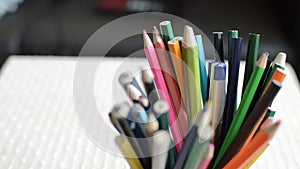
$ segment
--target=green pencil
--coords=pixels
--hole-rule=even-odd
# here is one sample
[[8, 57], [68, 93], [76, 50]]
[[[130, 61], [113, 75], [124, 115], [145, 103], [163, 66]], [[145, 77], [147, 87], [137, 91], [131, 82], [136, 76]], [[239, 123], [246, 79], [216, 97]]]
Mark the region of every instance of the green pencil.
[[172, 26], [170, 21], [164, 21], [159, 24], [160, 26], [161, 31], [163, 40], [166, 47], [167, 49], [168, 47], [168, 41], [172, 40], [174, 37]]
[[169, 108], [168, 104], [164, 101], [162, 100], [158, 100], [155, 104], [154, 102], [153, 109], [154, 113], [156, 114], [157, 120], [159, 124], [159, 129], [162, 130], [168, 130], [169, 128], [169, 121], [168, 114]]
[[185, 162], [184, 169], [197, 169], [207, 150], [208, 146], [209, 143], [213, 134], [213, 130], [211, 126], [207, 126], [203, 128], [198, 128], [198, 134], [195, 139], [192, 146], [187, 158], [187, 161]]
[[229, 146], [236, 136], [243, 122], [250, 105], [256, 91], [258, 85], [265, 69], [267, 63], [268, 53], [263, 53], [262, 55], [256, 63], [256, 65], [253, 72], [251, 76], [248, 84], [246, 88], [240, 104], [231, 124], [227, 134], [224, 141], [222, 145], [219, 153], [214, 164], [214, 168], [215, 168], [217, 164], [224, 154]]
[[246, 87], [256, 63], [257, 59], [259, 46], [260, 34], [250, 33], [249, 36], [247, 52], [246, 59], [246, 63], [244, 77], [243, 84], [242, 93], [244, 93]]
[[185, 63], [188, 66], [184, 66], [186, 87], [188, 88], [187, 91], [189, 110], [188, 114], [190, 122], [196, 117], [197, 113], [201, 111], [203, 107], [201, 88], [200, 77], [200, 70], [198, 53], [198, 49], [194, 33], [192, 27], [191, 27], [187, 25], [184, 28], [184, 34], [182, 46], [183, 59]]

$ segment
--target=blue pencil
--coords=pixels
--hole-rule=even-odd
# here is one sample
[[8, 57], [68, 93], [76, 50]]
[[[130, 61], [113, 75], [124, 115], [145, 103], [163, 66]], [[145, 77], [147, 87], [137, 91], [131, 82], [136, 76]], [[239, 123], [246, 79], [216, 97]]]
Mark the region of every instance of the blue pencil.
[[229, 73], [226, 100], [223, 114], [222, 133], [221, 142], [223, 142], [233, 119], [234, 114], [236, 110], [237, 95], [238, 81], [240, 62], [241, 53], [242, 45], [242, 38], [233, 38], [233, 54], [231, 59], [229, 63], [229, 68], [230, 66]]

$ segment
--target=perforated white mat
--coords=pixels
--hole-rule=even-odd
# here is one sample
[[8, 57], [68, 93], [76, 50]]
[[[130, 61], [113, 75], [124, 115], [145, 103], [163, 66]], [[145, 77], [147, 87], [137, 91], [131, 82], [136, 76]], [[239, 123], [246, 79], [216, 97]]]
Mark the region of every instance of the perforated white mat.
[[[73, 81], [75, 68], [77, 59], [72, 57], [26, 57], [14, 56], [9, 58], [2, 69], [0, 79], [0, 169], [57, 169], [61, 168], [66, 169], [84, 169], [105, 168], [110, 169], [129, 168], [126, 162], [123, 158], [110, 153], [104, 149], [95, 144], [82, 129], [78, 116], [75, 110], [73, 95]], [[299, 126], [300, 114], [299, 110], [300, 90], [299, 82], [291, 66], [287, 64], [287, 71], [288, 75], [284, 85], [273, 104], [278, 113], [279, 118], [282, 119], [282, 125], [268, 149], [255, 164], [252, 168], [300, 168], [300, 164], [299, 160], [300, 155], [299, 150], [300, 143]], [[111, 98], [107, 99], [112, 93], [111, 84], [106, 84], [114, 79], [114, 72], [120, 69], [121, 58], [111, 58], [103, 60], [101, 67], [96, 74], [95, 79], [95, 83], [94, 96], [98, 106], [99, 111], [103, 111], [105, 118], [113, 103]], [[107, 145], [101, 146], [114, 146], [113, 139], [116, 133], [108, 132], [103, 129], [102, 138]], [[122, 69], [130, 69], [134, 67], [129, 65], [137, 65], [142, 62], [145, 63], [145, 59], [132, 59]], [[98, 59], [92, 58], [86, 58], [86, 64], [93, 64]], [[115, 101], [126, 99], [124, 93], [120, 92]], [[89, 101], [90, 99], [84, 98], [85, 94], [82, 94], [82, 100]], [[241, 67], [243, 72], [243, 63]], [[115, 152], [118, 153], [117, 147]], [[100, 130], [102, 126], [98, 126]]]

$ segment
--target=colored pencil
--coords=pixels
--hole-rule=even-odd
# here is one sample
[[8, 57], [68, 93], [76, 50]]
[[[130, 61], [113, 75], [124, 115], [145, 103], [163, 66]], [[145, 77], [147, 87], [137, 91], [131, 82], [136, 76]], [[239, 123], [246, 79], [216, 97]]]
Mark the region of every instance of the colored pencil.
[[260, 132], [247, 147], [247, 148], [242, 151], [240, 151], [237, 155], [233, 157], [233, 159], [229, 161], [230, 162], [225, 165], [224, 169], [240, 168], [244, 168], [253, 158], [259, 152], [264, 148], [273, 137], [277, 129], [280, 124], [280, 121], [279, 121], [275, 123], [274, 124], [267, 127]]
[[185, 109], [188, 111], [187, 99], [185, 87], [184, 76], [183, 63], [181, 51], [181, 46], [179, 41], [174, 38], [174, 39], [169, 41], [168, 44], [171, 55], [171, 56], [173, 63], [176, 76], [177, 81], [180, 89], [181, 97], [182, 98]]
[[135, 152], [129, 142], [126, 136], [120, 135], [121, 136], [117, 136], [115, 140], [119, 148], [123, 154], [129, 165], [132, 169], [143, 169], [143, 167], [140, 162]]
[[169, 128], [169, 122], [168, 115], [169, 107], [167, 103], [168, 102], [166, 102], [162, 100], [159, 100], [154, 104], [153, 109], [156, 115], [159, 125], [159, 129], [162, 130], [168, 130]]
[[169, 120], [171, 127], [172, 134], [174, 141], [175, 146], [176, 144], [176, 149], [179, 153], [181, 149], [183, 144], [183, 138], [181, 134], [181, 130], [179, 127], [179, 123], [176, 119], [176, 113], [171, 100], [165, 81], [162, 74], [158, 59], [156, 53], [156, 52], [149, 36], [148, 36], [146, 31], [143, 32], [144, 46], [144, 50], [149, 63], [154, 76], [155, 83], [158, 89], [163, 92], [161, 96], [159, 97], [161, 98], [167, 102], [170, 106], [169, 115]]
[[209, 96], [208, 100], [211, 101], [212, 101], [214, 94], [214, 89], [213, 91], [214, 87], [214, 78], [215, 70], [215, 66], [221, 63], [222, 62], [212, 62], [209, 67], [210, 71], [210, 73], [209, 73], [211, 77], [209, 79], [210, 83], [209, 81], [210, 85], [209, 83], [210, 88], [209, 92]]
[[240, 62], [242, 43], [242, 38], [233, 38], [233, 54], [232, 58], [229, 62], [229, 72], [227, 90], [226, 100], [224, 109], [223, 114], [222, 132], [221, 141], [222, 142], [224, 141], [228, 131], [231, 125], [235, 111], [236, 111], [237, 97], [238, 80], [239, 74]]
[[[258, 86], [254, 96], [252, 100], [249, 108], [245, 117], [245, 120], [247, 120], [249, 115], [250, 115], [251, 111], [254, 107], [257, 102], [261, 96], [264, 90], [264, 86], [267, 79], [268, 75], [269, 74], [271, 70], [271, 65], [272, 61], [268, 56], [267, 64], [263, 74], [261, 78]], [[269, 56], [269, 55], [266, 51], [265, 53]]]
[[132, 72], [128, 71], [123, 72], [121, 75], [120, 73], [119, 80], [118, 78], [120, 84], [121, 84], [126, 92], [127, 92], [127, 85], [130, 84], [134, 85], [138, 90], [142, 93], [143, 97], [146, 97], [146, 95], [139, 84], [136, 79], [133, 75]]
[[173, 104], [176, 114], [177, 115], [180, 127], [182, 136], [184, 136], [187, 134], [188, 126], [188, 120], [187, 116], [181, 97], [180, 91], [176, 81], [175, 73], [174, 72], [164, 44], [162, 39], [156, 27], [154, 25], [153, 30], [153, 41], [155, 48], [157, 54], [158, 60], [163, 71], [162, 72], [169, 92], [171, 100]]
[[[145, 159], [146, 155], [145, 152], [144, 152], [140, 143], [134, 134], [129, 125], [127, 120], [123, 118], [119, 118], [118, 121], [124, 132], [127, 137], [128, 135], [128, 139], [133, 148], [140, 160], [143, 167], [145, 168], [150, 166], [151, 165], [149, 160], [146, 157]], [[140, 138], [139, 140], [141, 140]]]
[[175, 162], [174, 169], [182, 169], [186, 161], [188, 155], [190, 151], [194, 140], [197, 134], [198, 126], [194, 125], [193, 125], [189, 131], [189, 132], [185, 138], [185, 141], [182, 149], [178, 156], [176, 161]]
[[[241, 100], [241, 102], [236, 113], [224, 140], [223, 144], [221, 148], [217, 158], [216, 163], [221, 159], [223, 155], [227, 150], [229, 146], [232, 142], [238, 133], [242, 125], [247, 112], [251, 103], [260, 80], [262, 76], [267, 63], [267, 58], [268, 56], [264, 53], [259, 59], [256, 64], [255, 68], [252, 74], [245, 90], [245, 92]], [[223, 123], [224, 125], [224, 120]]]
[[159, 23], [160, 27], [160, 28], [162, 35], [163, 40], [166, 47], [168, 46], [168, 41], [172, 40], [174, 37], [174, 35], [171, 23], [170, 21], [164, 21]]
[[155, 103], [158, 99], [159, 101], [159, 96], [155, 86], [154, 79], [153, 75], [150, 69], [142, 69], [142, 80], [145, 87], [146, 92], [148, 97], [148, 99], [151, 105]]
[[[268, 110], [266, 114], [263, 118], [262, 123], [259, 128], [262, 129], [260, 128], [265, 127], [263, 126], [267, 124], [271, 121], [273, 121], [274, 117], [276, 113], [277, 112], [270, 107], [268, 107]], [[254, 134], [256, 135], [259, 130]], [[267, 122], [268, 120], [269, 122]]]
[[156, 132], [159, 128], [159, 124], [153, 113], [149, 114], [148, 122], [146, 123], [144, 127], [147, 133], [147, 136], [150, 137], [152, 136], [154, 132]]
[[226, 98], [225, 92], [226, 80], [226, 67], [225, 63], [219, 62], [212, 62], [212, 64], [208, 64], [211, 66], [209, 66], [211, 70], [210, 74], [213, 74], [211, 79], [213, 79], [212, 84], [212, 102], [212, 125], [215, 130], [212, 142], [214, 143], [215, 147], [214, 153], [217, 154], [221, 146], [222, 140], [221, 142], [222, 136], [223, 115], [223, 114]]
[[208, 108], [204, 108], [201, 113], [198, 114], [196, 119], [194, 123], [189, 131], [188, 135], [185, 137], [185, 141], [182, 150], [178, 156], [174, 166], [174, 169], [181, 169], [183, 168], [185, 163], [194, 141], [197, 135], [197, 130], [198, 132], [199, 127], [202, 128], [207, 125], [208, 125], [209, 122], [211, 117], [211, 104], [208, 103], [206, 106]]
[[245, 69], [243, 83], [242, 94], [242, 96], [244, 92], [249, 80], [255, 66], [257, 59], [258, 55], [259, 43], [260, 38], [260, 34], [250, 33], [249, 36], [247, 51], [246, 60], [246, 64]]
[[200, 72], [199, 61], [197, 44], [193, 30], [190, 26], [186, 25], [184, 28], [184, 33], [182, 46], [183, 54], [183, 59], [187, 66], [185, 69], [185, 80], [186, 86], [188, 89], [188, 93], [187, 94], [189, 98], [188, 100], [189, 102], [189, 113], [188, 111], [189, 120], [191, 121], [196, 117], [197, 113], [201, 111], [203, 107], [202, 95], [201, 91], [200, 80]]
[[247, 139], [250, 135], [259, 119], [262, 118], [264, 113], [267, 109], [269, 105], [275, 97], [279, 91], [281, 87], [280, 83], [276, 81], [274, 81], [271, 85], [258, 101], [254, 108], [251, 112], [248, 119], [245, 122], [239, 131], [235, 138], [230, 144], [226, 152], [217, 167], [221, 167], [227, 163], [237, 152], [243, 145]]
[[202, 98], [203, 102], [206, 102], [208, 98], [207, 97], [207, 77], [206, 62], [204, 48], [203, 43], [203, 39], [201, 35], [196, 35], [196, 40], [198, 48], [199, 61], [200, 71], [200, 83], [202, 95]]
[[286, 76], [286, 73], [284, 72], [285, 71], [279, 68], [276, 68], [276, 69], [271, 78], [269, 82], [266, 86], [266, 88], [268, 88], [273, 80], [275, 80], [281, 83], [283, 83], [284, 80]]
[[200, 163], [198, 167], [198, 169], [207, 169], [213, 157], [214, 153], [214, 144], [210, 143], [208, 146], [208, 148], [206, 152], [204, 157]]
[[169, 147], [171, 142], [171, 138], [168, 132], [164, 130], [159, 130], [154, 133], [152, 138], [151, 139], [153, 140], [152, 145], [152, 169], [165, 169], [166, 163], [167, 163], [168, 153]]
[[[149, 110], [151, 106], [146, 96], [145, 98], [140, 91], [134, 86], [132, 84], [128, 84], [127, 87], [127, 93], [130, 99], [135, 103], [139, 103], [144, 107], [147, 112], [148, 108]], [[147, 120], [146, 118], [145, 120]]]
[[283, 70], [285, 69], [286, 57], [286, 53], [282, 52], [279, 52], [277, 56], [276, 56], [274, 60], [271, 64], [271, 69], [270, 74], [269, 72], [266, 82], [265, 80], [264, 88], [270, 83], [271, 79], [277, 68], [279, 68]]
[[215, 60], [221, 60], [219, 61], [224, 62], [224, 55], [223, 40], [223, 32], [215, 32], [211, 33], [213, 34], [213, 41], [214, 47], [218, 55], [218, 58], [215, 58]]
[[270, 145], [268, 144], [266, 145], [257, 153], [256, 152], [253, 159], [251, 159], [251, 160], [245, 167], [244, 169], [249, 169], [256, 161], [264, 152], [268, 147]]
[[173, 169], [175, 162], [177, 158], [177, 154], [176, 149], [174, 145], [173, 141], [171, 141], [169, 150], [168, 155], [167, 163], [166, 165], [166, 169]]
[[132, 110], [131, 114], [132, 114], [135, 121], [139, 123], [147, 123], [148, 119], [148, 117], [147, 113], [141, 104], [138, 103], [134, 103], [131, 110]]
[[144, 131], [142, 125], [141, 127], [140, 123], [136, 123], [139, 119], [135, 118], [133, 114], [135, 114], [135, 110], [132, 110], [130, 106], [131, 106], [128, 102], [124, 102], [122, 103], [116, 104], [113, 109], [110, 113], [110, 118], [112, 122], [121, 134], [125, 134], [125, 132], [122, 127], [120, 123], [119, 124], [119, 119], [126, 119], [131, 129], [135, 136], [136, 137], [140, 138], [144, 138], [146, 136], [146, 132]]
[[209, 126], [207, 126], [203, 128], [198, 128], [197, 134], [196, 138], [195, 138], [186, 161], [185, 166], [184, 164], [184, 169], [197, 169], [200, 163], [204, 156], [207, 149], [208, 149], [208, 145], [211, 139], [213, 133], [213, 129]]
[[207, 87], [207, 96], [208, 100], [211, 100], [211, 92], [213, 87], [212, 86], [213, 82], [212, 84], [213, 79], [213, 77], [212, 79], [213, 75], [211, 75], [213, 71], [212, 68], [213, 70], [213, 65], [216, 64], [220, 63], [217, 61], [209, 61], [208, 64], [208, 72]]
[[213, 93], [212, 106], [212, 127], [215, 129], [220, 121], [222, 116], [225, 104], [226, 94], [225, 95], [226, 77], [226, 65], [225, 63], [221, 63], [217, 65], [216, 65], [214, 69], [214, 77], [213, 75], [214, 83]]
[[[233, 57], [234, 45], [234, 41], [233, 43], [234, 39], [233, 41], [234, 38], [238, 38], [238, 30], [229, 30], [228, 33], [228, 54], [227, 59], [228, 57], [228, 62], [230, 63], [232, 62], [231, 59]], [[229, 68], [230, 70], [230, 65]]]

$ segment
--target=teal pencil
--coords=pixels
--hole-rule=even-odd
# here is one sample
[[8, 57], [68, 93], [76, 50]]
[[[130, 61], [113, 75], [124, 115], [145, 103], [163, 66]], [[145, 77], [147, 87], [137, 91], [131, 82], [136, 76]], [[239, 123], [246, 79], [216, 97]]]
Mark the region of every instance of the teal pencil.
[[174, 35], [171, 22], [169, 21], [164, 21], [160, 23], [160, 28], [162, 35], [163, 40], [166, 48], [168, 49], [168, 41], [172, 40], [174, 37]]
[[200, 71], [200, 78], [202, 95], [202, 99], [204, 103], [208, 100], [207, 95], [207, 78], [206, 61], [205, 56], [203, 43], [202, 36], [200, 35], [196, 35], [196, 39], [198, 48], [199, 61]]

